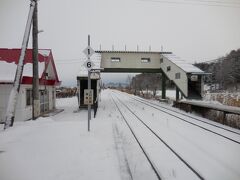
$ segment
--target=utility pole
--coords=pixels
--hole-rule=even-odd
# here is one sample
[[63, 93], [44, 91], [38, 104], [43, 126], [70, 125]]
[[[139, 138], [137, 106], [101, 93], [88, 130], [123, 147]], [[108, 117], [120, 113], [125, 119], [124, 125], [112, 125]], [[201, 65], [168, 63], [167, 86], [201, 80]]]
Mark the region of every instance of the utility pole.
[[32, 0], [36, 3], [33, 15], [33, 19], [32, 38], [32, 43], [33, 49], [32, 49], [33, 67], [33, 71], [32, 94], [33, 99], [32, 110], [32, 119], [35, 120], [40, 114], [40, 109], [39, 90], [39, 85], [38, 66], [38, 11], [37, 0]]
[[8, 100], [8, 104], [7, 106], [5, 122], [4, 129], [6, 129], [11, 126], [13, 126], [15, 115], [15, 111], [17, 103], [18, 94], [20, 89], [21, 79], [22, 81], [22, 76], [24, 65], [24, 60], [26, 52], [27, 46], [28, 44], [32, 21], [34, 8], [35, 8], [35, 3], [33, 0], [30, 5], [30, 9], [29, 11], [28, 18], [26, 26], [22, 43], [21, 52], [18, 63], [14, 81], [12, 91], [11, 89], [10, 95]]

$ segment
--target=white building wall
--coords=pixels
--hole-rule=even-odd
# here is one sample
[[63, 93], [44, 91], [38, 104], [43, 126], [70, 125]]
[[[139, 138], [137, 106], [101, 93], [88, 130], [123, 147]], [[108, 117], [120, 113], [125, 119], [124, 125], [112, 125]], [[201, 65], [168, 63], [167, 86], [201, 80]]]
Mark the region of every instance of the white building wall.
[[[22, 121], [26, 120], [31, 119], [32, 115], [32, 106], [26, 106], [26, 89], [31, 89], [31, 86], [29, 85], [21, 85], [18, 97], [17, 104], [15, 112], [15, 121]], [[11, 84], [0, 84], [0, 115], [1, 121], [4, 121], [5, 119], [5, 115], [8, 102], [9, 95], [13, 85]]]
[[[28, 120], [32, 118], [32, 105], [27, 106], [26, 103], [26, 90], [28, 89], [32, 89], [32, 86], [30, 85], [21, 85], [18, 98], [15, 114], [15, 121], [23, 121]], [[0, 84], [0, 121], [4, 121], [5, 120], [5, 116], [8, 100], [12, 86], [14, 86], [11, 84]], [[55, 109], [55, 104], [56, 98], [55, 87], [50, 86], [46, 86], [46, 87], [49, 92], [49, 110], [51, 110]], [[45, 86], [40, 86], [39, 89], [44, 90], [45, 88]]]
[[9, 97], [12, 85], [6, 84], [0, 84], [0, 121], [3, 121], [4, 119], [4, 115], [6, 111], [6, 105], [8, 101], [8, 97]]
[[31, 105], [27, 106], [26, 103], [26, 90], [28, 89], [32, 89], [32, 86], [30, 85], [21, 85], [20, 92], [19, 90], [19, 95], [16, 109], [15, 114], [15, 121], [21, 121], [28, 120], [32, 118], [32, 107]]
[[[159, 69], [160, 67], [160, 54], [156, 53], [102, 53], [101, 62], [101, 68], [115, 68], [132, 69], [130, 68], [137, 69]], [[111, 57], [117, 57], [121, 58], [120, 62], [113, 62], [111, 61]], [[150, 58], [151, 61], [149, 63], [145, 63], [141, 62], [141, 58]]]
[[[186, 96], [188, 96], [188, 80], [186, 72], [184, 71], [179, 67], [171, 61], [166, 58], [167, 57], [162, 56], [163, 60], [163, 63], [161, 63], [161, 68], [166, 75], [169, 79], [174, 81], [175, 83], [183, 93]], [[175, 79], [175, 75], [176, 73], [180, 73], [180, 79]], [[167, 67], [170, 66], [171, 68], [171, 70], [169, 71], [167, 71]]]

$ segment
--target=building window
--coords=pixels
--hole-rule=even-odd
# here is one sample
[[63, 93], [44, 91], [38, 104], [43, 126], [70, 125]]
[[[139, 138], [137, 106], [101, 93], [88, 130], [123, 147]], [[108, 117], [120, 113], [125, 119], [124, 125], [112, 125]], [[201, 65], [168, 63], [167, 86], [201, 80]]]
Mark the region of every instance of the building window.
[[141, 62], [144, 63], [150, 63], [150, 58], [141, 58]]
[[160, 63], [163, 63], [163, 58], [160, 58]]
[[191, 77], [191, 81], [198, 81], [198, 75], [192, 75]]
[[171, 66], [167, 66], [167, 71], [170, 71], [171, 70]]
[[121, 59], [118, 57], [111, 57], [111, 62], [120, 62]]
[[175, 79], [180, 79], [180, 73], [175, 73]]
[[32, 105], [32, 90], [31, 89], [27, 89], [26, 92], [26, 106], [28, 106]]

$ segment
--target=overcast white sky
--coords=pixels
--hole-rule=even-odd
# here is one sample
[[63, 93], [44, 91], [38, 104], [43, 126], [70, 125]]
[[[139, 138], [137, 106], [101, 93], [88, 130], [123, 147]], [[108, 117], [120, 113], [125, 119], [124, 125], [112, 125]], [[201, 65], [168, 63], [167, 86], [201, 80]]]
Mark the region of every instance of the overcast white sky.
[[[76, 75], [82, 68], [80, 60], [85, 56], [81, 53], [87, 44], [87, 34], [91, 35], [92, 47], [98, 50], [101, 43], [103, 50], [111, 49], [113, 44], [115, 50], [124, 50], [125, 43], [128, 50], [136, 50], [137, 44], [141, 50], [147, 50], [150, 44], [152, 50], [160, 51], [162, 44], [164, 51], [170, 51], [184, 59], [190, 62], [199, 62], [214, 59], [229, 52], [230, 50], [240, 48], [240, 0], [214, 0], [220, 3], [215, 3], [210, 0], [206, 3], [201, 0], [175, 0], [156, 2], [153, 0], [142, 1], [138, 0], [39, 0], [39, 28], [45, 31], [39, 34], [39, 48], [48, 48], [52, 49], [59, 75], [64, 84], [70, 85], [76, 83]], [[0, 0], [0, 48], [20, 48], [27, 19], [27, 15], [29, 10], [29, 0]], [[106, 81], [126, 81], [126, 75], [113, 75], [107, 74], [102, 77]], [[223, 2], [232, 2], [224, 5]], [[31, 48], [31, 39], [29, 45]]]

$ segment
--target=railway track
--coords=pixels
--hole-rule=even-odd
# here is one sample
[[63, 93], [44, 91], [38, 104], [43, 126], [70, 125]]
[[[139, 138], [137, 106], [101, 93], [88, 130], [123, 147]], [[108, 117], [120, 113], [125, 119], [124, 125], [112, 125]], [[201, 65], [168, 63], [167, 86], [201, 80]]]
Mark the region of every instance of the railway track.
[[[215, 127], [228, 132], [238, 135], [240, 135], [240, 133], [236, 132], [220, 126], [212, 124], [213, 123], [206, 122], [201, 120], [197, 118], [192, 117], [183, 113], [178, 112], [162, 106], [161, 105], [157, 105], [154, 103], [149, 102], [144, 100], [139, 100], [139, 98], [129, 97], [132, 99], [146, 105], [162, 112], [169, 115], [174, 117], [184, 122], [192, 125], [202, 129], [216, 135], [228, 140], [235, 143], [240, 144], [240, 141], [234, 139], [225, 135], [220, 134], [220, 133], [213, 130], [209, 128], [207, 128], [201, 125], [197, 124], [193, 122], [180, 117], [177, 114], [179, 114], [192, 119], [200, 122], [203, 123], [207, 124], [213, 127]], [[175, 112], [176, 114], [174, 114]], [[168, 112], [169, 111], [171, 112]]]
[[[199, 179], [203, 180], [204, 178], [200, 175], [198, 171], [196, 170], [178, 153], [162, 138], [149, 126], [135, 113], [122, 101], [116, 96], [115, 96], [120, 104], [126, 108], [136, 119], [142, 125], [156, 138], [179, 160]], [[130, 130], [136, 141], [143, 152], [152, 168], [156, 175], [158, 179], [162, 179], [161, 176], [161, 175], [158, 170], [154, 163], [151, 159], [149, 155], [145, 149], [143, 145], [139, 140], [139, 139], [134, 131], [134, 129], [132, 128], [123, 112], [114, 98], [112, 96], [112, 99], [114, 103], [122, 117], [125, 122]]]
[[204, 121], [198, 118], [192, 116], [185, 113], [180, 112], [166, 107], [159, 105], [161, 104], [156, 104], [145, 100], [141, 98], [134, 97], [130, 97], [133, 99], [142, 103], [147, 103], [151, 105], [152, 105], [165, 109], [165, 110], [173, 112], [184, 116], [195, 120], [205, 124], [207, 124], [211, 126], [216, 127], [235, 134], [240, 135], [240, 133], [224, 127], [214, 124], [213, 124], [209, 122]]

